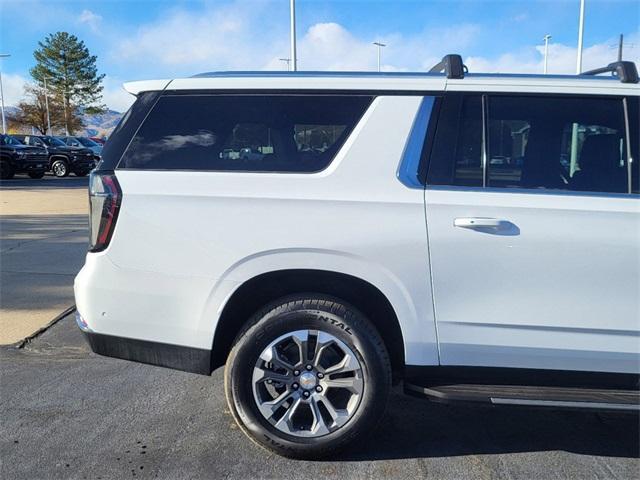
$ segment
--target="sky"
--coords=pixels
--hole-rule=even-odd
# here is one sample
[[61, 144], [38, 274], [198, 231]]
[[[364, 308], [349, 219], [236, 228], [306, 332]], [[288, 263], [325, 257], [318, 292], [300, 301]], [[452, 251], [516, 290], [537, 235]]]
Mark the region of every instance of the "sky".
[[[47, 34], [65, 30], [79, 37], [97, 58], [98, 71], [105, 74], [103, 101], [112, 109], [123, 112], [134, 99], [121, 88], [124, 81], [158, 78], [171, 78], [218, 70], [285, 70], [287, 65], [279, 59], [289, 57], [289, 0], [140, 0], [136, 1], [114, 0], [0, 0], [0, 52], [12, 55], [0, 61], [6, 105], [16, 105], [23, 95], [24, 85], [30, 81], [29, 69], [34, 66], [33, 51]], [[549, 47], [549, 73], [575, 73], [578, 31], [579, 0], [464, 0], [297, 0], [298, 70], [376, 70], [377, 63], [375, 40], [388, 45], [382, 50], [382, 70], [387, 71], [426, 71], [446, 53], [460, 53], [471, 72], [543, 73], [544, 34], [552, 35]], [[624, 58], [640, 64], [640, 2], [623, 0], [586, 0], [583, 69], [595, 68], [616, 60], [618, 35], [625, 34]]]

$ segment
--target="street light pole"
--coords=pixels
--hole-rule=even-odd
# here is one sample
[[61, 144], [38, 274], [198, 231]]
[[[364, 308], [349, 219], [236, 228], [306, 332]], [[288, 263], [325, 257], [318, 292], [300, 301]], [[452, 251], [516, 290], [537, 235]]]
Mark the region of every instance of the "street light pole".
[[60, 50], [60, 54], [63, 60], [63, 93], [62, 91], [63, 101], [64, 116], [65, 126], [65, 136], [69, 136], [68, 120], [67, 111], [67, 96], [66, 98], [67, 90], [67, 86], [66, 63], [66, 55], [64, 50]]
[[[576, 74], [579, 75], [582, 70], [582, 60], [583, 40], [584, 28], [585, 6], [585, 0], [580, 0], [579, 28], [578, 39], [577, 61], [576, 68]], [[579, 136], [578, 127], [578, 123], [573, 123], [572, 126], [571, 147], [570, 158], [570, 165], [569, 174], [571, 178], [577, 170], [578, 150], [578, 142]]]
[[[1, 70], [0, 72], [0, 102], [1, 108], [2, 126], [2, 130], [3, 134], [6, 134], [6, 121], [5, 117], [4, 98]], [[0, 54], [0, 58], [5, 58], [10, 57], [10, 54]]]
[[623, 34], [620, 34], [619, 38], [618, 55], [617, 59], [619, 62], [622, 61], [623, 51], [623, 46], [624, 38]]
[[45, 75], [44, 80], [45, 104], [46, 108], [47, 124], [47, 134], [50, 135], [52, 134], [50, 120], [50, 116], [48, 100], [47, 78]]
[[548, 73], [548, 49], [549, 41], [552, 37], [551, 35], [547, 34], [543, 38], [545, 43], [544, 52], [544, 66], [543, 73], [546, 74]]
[[296, 42], [296, 31], [295, 8], [295, 0], [290, 0], [290, 37], [291, 47], [290, 58], [292, 67], [292, 71], [297, 71], [297, 65]]
[[289, 71], [290, 71], [290, 65], [291, 59], [289, 58], [279, 58], [279, 60], [286, 63], [286, 70]]
[[381, 48], [386, 46], [387, 45], [380, 42], [373, 42], [373, 44], [377, 46], [377, 71], [380, 72], [381, 70]]
[[585, 0], [580, 0], [579, 28], [578, 39], [577, 62], [576, 69], [576, 73], [580, 74], [582, 70], [582, 64], [583, 42], [584, 27], [585, 9]]

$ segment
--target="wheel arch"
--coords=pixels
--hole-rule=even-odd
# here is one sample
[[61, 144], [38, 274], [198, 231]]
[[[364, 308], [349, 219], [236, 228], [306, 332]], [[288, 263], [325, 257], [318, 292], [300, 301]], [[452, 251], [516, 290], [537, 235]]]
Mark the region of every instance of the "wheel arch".
[[51, 165], [54, 161], [59, 160], [65, 161], [68, 164], [70, 164], [70, 160], [68, 156], [63, 154], [51, 154], [49, 158], [49, 162]]
[[394, 379], [400, 378], [405, 366], [405, 350], [404, 339], [398, 316], [391, 302], [379, 288], [364, 279], [342, 272], [305, 268], [296, 268], [272, 271], [259, 274], [241, 283], [230, 296], [224, 305], [215, 328], [211, 361], [212, 370], [223, 365], [236, 337], [249, 318], [268, 303], [288, 295], [304, 293], [312, 293], [329, 295], [348, 302], [369, 318], [381, 334], [390, 356]]

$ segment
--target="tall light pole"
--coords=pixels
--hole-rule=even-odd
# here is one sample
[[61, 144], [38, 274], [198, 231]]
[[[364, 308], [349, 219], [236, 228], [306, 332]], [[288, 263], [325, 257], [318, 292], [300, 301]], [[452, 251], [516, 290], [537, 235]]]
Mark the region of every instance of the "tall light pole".
[[545, 43], [544, 50], [544, 66], [543, 73], [546, 74], [548, 73], [548, 49], [549, 41], [552, 37], [551, 35], [547, 34], [543, 38]]
[[291, 59], [289, 58], [279, 58], [279, 60], [286, 63], [286, 70], [289, 71], [290, 71], [290, 65]]
[[[3, 134], [6, 134], [6, 121], [5, 117], [4, 98], [3, 88], [2, 84], [2, 80], [1, 71], [0, 72], [0, 96], [1, 104], [0, 102], [1, 108], [2, 126], [2, 130]], [[10, 57], [10, 54], [0, 54], [0, 58], [5, 58]]]
[[63, 99], [64, 119], [65, 123], [65, 136], [69, 136], [68, 120], [67, 115], [67, 100], [66, 96], [67, 92], [67, 87], [66, 64], [66, 54], [64, 50], [60, 50], [60, 55], [63, 60], [63, 89], [62, 93]]
[[582, 64], [583, 42], [584, 27], [585, 9], [585, 0], [580, 0], [579, 28], [578, 37], [577, 63], [576, 68], [576, 73], [580, 74], [582, 70]]
[[[582, 58], [583, 42], [584, 28], [585, 6], [585, 0], [580, 0], [579, 28], [578, 37], [577, 62], [576, 67], [576, 74], [580, 74], [582, 70]], [[570, 176], [571, 178], [577, 169], [577, 164], [578, 150], [577, 146], [578, 142], [578, 124], [573, 122], [572, 129], [572, 134], [570, 158]]]
[[48, 100], [47, 78], [45, 75], [44, 79], [44, 83], [45, 103], [46, 108], [47, 124], [47, 134], [50, 135], [52, 134], [50, 120], [50, 116]]
[[381, 51], [382, 47], [386, 47], [386, 44], [384, 44], [380, 42], [373, 42], [373, 44], [377, 46], [377, 71], [380, 72], [381, 70]]
[[290, 0], [290, 36], [291, 48], [290, 57], [291, 61], [292, 71], [297, 71], [297, 65], [296, 42], [296, 31], [295, 8], [295, 0]]

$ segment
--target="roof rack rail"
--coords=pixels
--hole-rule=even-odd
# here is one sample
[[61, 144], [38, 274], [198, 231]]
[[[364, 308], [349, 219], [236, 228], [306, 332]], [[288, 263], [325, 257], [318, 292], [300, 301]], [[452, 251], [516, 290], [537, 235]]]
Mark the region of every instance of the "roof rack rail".
[[463, 64], [462, 57], [457, 54], [449, 54], [444, 56], [440, 62], [432, 67], [429, 71], [431, 73], [440, 73], [444, 71], [448, 79], [464, 79], [464, 74], [468, 72], [467, 67]]
[[616, 61], [604, 67], [580, 73], [583, 75], [598, 75], [596, 74], [611, 72], [617, 77], [618, 77], [621, 83], [639, 83], [639, 75], [635, 63], [630, 61]]

